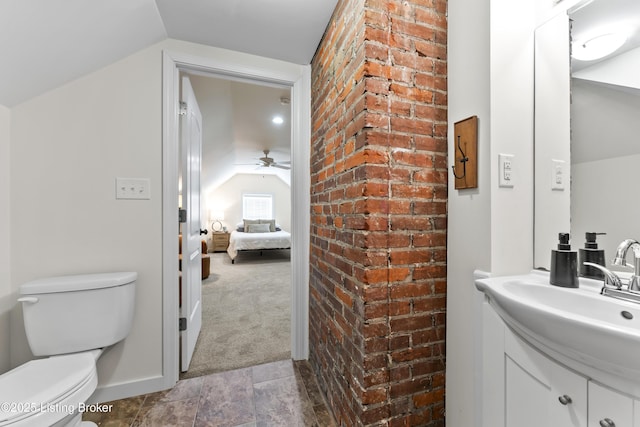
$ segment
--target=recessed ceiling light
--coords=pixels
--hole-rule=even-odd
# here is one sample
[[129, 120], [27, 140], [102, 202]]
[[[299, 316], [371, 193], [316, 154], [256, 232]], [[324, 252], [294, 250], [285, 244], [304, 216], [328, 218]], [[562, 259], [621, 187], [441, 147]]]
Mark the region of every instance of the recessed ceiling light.
[[274, 116], [272, 120], [273, 123], [279, 125], [284, 123], [284, 119], [280, 116]]
[[575, 59], [583, 61], [590, 61], [602, 58], [616, 51], [625, 43], [627, 39], [626, 35], [619, 33], [605, 33], [589, 38], [585, 41], [576, 41], [572, 47], [572, 55]]

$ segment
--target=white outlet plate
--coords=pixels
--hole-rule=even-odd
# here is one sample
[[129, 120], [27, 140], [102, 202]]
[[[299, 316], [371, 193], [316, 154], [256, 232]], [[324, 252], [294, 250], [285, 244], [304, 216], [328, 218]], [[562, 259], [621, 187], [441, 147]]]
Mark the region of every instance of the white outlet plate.
[[566, 176], [565, 165], [565, 161], [561, 160], [552, 159], [551, 172], [551, 189], [558, 191], [564, 191], [565, 187]]
[[510, 188], [514, 187], [515, 174], [514, 161], [514, 155], [508, 154], [499, 154], [499, 162], [498, 166], [499, 178], [499, 187]]
[[150, 199], [150, 180], [147, 178], [116, 178], [116, 199], [129, 199], [146, 200]]

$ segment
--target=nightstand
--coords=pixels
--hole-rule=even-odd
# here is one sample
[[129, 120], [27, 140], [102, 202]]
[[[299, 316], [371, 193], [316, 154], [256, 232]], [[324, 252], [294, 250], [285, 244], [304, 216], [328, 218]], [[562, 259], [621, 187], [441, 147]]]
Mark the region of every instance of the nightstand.
[[226, 251], [228, 247], [229, 243], [230, 233], [226, 232], [215, 232], [215, 231], [211, 233], [212, 239], [212, 252]]

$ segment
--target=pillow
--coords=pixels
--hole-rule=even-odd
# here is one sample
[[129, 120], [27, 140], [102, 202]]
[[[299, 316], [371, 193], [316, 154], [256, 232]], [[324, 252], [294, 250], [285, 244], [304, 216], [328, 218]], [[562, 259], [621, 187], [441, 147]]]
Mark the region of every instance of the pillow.
[[260, 220], [258, 219], [243, 219], [244, 230], [245, 232], [249, 232], [248, 229], [248, 225], [253, 224], [260, 224]]
[[270, 232], [270, 229], [269, 224], [249, 224], [247, 228], [247, 232], [250, 233], [266, 233]]
[[269, 230], [270, 232], [274, 232], [276, 231], [276, 227], [275, 220], [273, 219], [269, 220], [263, 219], [260, 220], [260, 224], [268, 224], [269, 226]]
[[241, 222], [237, 224], [235, 228], [237, 232], [244, 232], [244, 222]]

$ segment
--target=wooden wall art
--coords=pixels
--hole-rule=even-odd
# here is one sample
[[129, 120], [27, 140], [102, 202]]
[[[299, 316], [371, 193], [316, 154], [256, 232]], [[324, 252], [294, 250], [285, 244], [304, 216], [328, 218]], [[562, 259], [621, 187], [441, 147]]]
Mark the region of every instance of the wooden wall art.
[[478, 120], [477, 116], [473, 116], [454, 123], [454, 164], [452, 167], [454, 178], [454, 185], [455, 189], [462, 189], [477, 188], [477, 134]]

